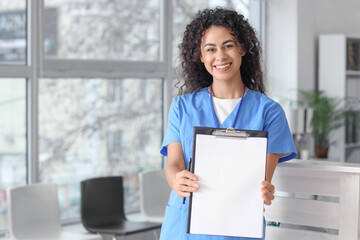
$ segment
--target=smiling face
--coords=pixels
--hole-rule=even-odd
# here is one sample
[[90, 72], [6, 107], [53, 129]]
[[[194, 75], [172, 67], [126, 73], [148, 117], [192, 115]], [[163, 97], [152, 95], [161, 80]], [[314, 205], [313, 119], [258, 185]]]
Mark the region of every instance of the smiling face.
[[213, 77], [213, 82], [220, 81], [241, 81], [240, 66], [241, 66], [242, 58], [245, 54], [245, 52], [235, 38], [227, 28], [222, 26], [212, 26], [206, 30], [203, 36], [201, 43], [201, 54], [200, 59], [204, 64], [206, 69]]

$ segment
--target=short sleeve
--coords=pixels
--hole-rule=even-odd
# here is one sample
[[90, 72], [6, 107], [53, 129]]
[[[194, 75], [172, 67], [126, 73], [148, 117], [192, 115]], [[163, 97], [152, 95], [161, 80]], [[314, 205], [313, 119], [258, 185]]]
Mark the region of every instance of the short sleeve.
[[167, 156], [167, 147], [169, 143], [174, 142], [181, 142], [180, 133], [179, 126], [180, 128], [180, 121], [179, 114], [178, 101], [176, 101], [176, 97], [174, 100], [173, 98], [172, 104], [171, 104], [168, 116], [168, 123], [167, 130], [164, 137], [160, 152], [163, 156]]
[[274, 102], [271, 106], [266, 113], [265, 118], [265, 126], [264, 130], [268, 132], [268, 153], [277, 153], [281, 154], [279, 161], [279, 163], [293, 159], [297, 156], [296, 150], [286, 117], [286, 116], [282, 108], [278, 103]]

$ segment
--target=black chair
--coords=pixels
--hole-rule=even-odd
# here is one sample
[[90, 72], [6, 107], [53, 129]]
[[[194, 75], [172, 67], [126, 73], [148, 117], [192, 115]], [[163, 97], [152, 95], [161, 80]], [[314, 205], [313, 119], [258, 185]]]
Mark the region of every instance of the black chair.
[[81, 182], [81, 217], [83, 225], [89, 232], [112, 235], [116, 238], [118, 236], [124, 236], [137, 233], [158, 229], [161, 227], [161, 223], [141, 222], [127, 221], [124, 211], [123, 186], [123, 178], [120, 176], [114, 176], [112, 177], [102, 177], [85, 180]]

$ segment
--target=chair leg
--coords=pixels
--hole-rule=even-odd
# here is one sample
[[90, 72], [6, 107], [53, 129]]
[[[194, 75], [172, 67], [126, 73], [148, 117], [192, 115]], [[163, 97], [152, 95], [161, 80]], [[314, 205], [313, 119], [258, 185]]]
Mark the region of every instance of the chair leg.
[[118, 236], [114, 235], [112, 238], [112, 240], [126, 240], [126, 236]]
[[110, 234], [101, 234], [100, 232], [101, 239], [104, 240], [113, 240], [114, 239], [114, 235]]
[[159, 240], [159, 237], [156, 231], [156, 230], [151, 231], [153, 232], [154, 240]]
[[121, 239], [125, 240], [126, 238], [126, 236], [118, 236], [111, 234], [100, 234], [101, 238], [104, 240], [121, 240]]

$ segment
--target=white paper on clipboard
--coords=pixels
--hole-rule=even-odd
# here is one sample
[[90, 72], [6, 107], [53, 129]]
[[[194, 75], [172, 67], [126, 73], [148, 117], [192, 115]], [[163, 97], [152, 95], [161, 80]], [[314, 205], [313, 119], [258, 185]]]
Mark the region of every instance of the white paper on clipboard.
[[202, 234], [228, 236], [248, 237], [261, 238], [263, 235], [263, 201], [260, 190], [261, 186], [261, 182], [265, 177], [267, 142], [267, 137], [249, 137], [245, 138], [235, 137], [224, 137], [202, 134], [197, 134], [194, 160], [194, 172], [198, 177], [200, 186], [198, 190], [192, 194], [191, 203], [189, 213], [188, 232], [192, 234]]

